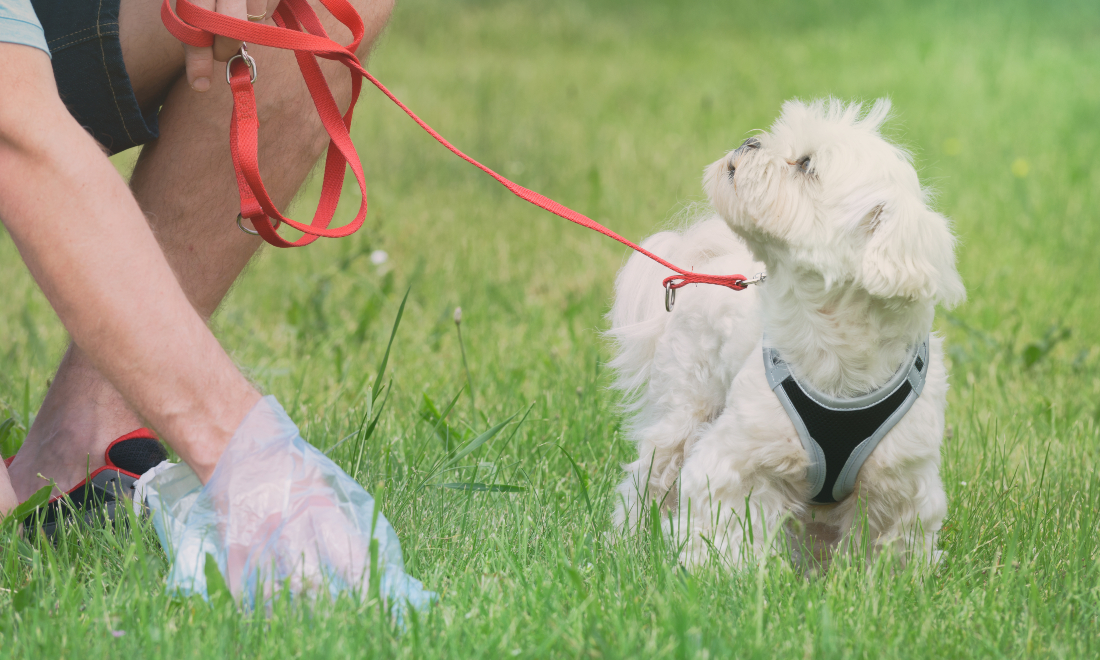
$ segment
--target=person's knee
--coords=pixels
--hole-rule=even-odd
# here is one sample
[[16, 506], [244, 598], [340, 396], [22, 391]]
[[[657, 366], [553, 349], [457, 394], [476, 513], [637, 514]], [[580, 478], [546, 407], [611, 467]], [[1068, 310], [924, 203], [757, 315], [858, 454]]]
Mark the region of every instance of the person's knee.
[[352, 5], [363, 19], [365, 30], [365, 36], [355, 54], [364, 61], [369, 55], [372, 48], [386, 27], [394, 8], [394, 0], [349, 0]]

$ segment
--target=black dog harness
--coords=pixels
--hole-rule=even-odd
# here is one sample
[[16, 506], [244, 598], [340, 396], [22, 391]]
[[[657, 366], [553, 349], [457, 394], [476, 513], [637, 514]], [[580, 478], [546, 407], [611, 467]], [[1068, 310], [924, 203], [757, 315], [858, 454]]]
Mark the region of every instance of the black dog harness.
[[812, 501], [819, 503], [839, 502], [853, 491], [859, 470], [881, 440], [910, 409], [923, 390], [929, 358], [929, 344], [926, 338], [920, 345], [913, 347], [897, 373], [878, 390], [853, 398], [841, 399], [829, 396], [795, 379], [787, 365], [774, 348], [764, 347], [763, 352], [767, 379], [797, 430], [810, 459], [807, 477], [811, 485]]

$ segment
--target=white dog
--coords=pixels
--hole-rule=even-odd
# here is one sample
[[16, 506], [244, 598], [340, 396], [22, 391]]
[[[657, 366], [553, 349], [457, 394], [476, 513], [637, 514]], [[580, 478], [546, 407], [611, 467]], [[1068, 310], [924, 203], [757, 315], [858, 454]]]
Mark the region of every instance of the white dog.
[[710, 274], [766, 272], [766, 284], [739, 292], [709, 284], [680, 288], [672, 313], [666, 312], [660, 281], [672, 273], [641, 255], [633, 255], [618, 275], [609, 333], [616, 344], [616, 387], [626, 392], [630, 434], [639, 451], [617, 493], [616, 524], [633, 531], [649, 507], [673, 524], [664, 528], [682, 541], [681, 560], [690, 567], [713, 557], [736, 567], [780, 537], [795, 540], [795, 561], [825, 566], [836, 551], [894, 549], [901, 560], [936, 557], [935, 537], [946, 513], [946, 496], [938, 473], [947, 387], [941, 337], [930, 335], [936, 305], [953, 306], [966, 298], [955, 264], [954, 241], [947, 219], [931, 210], [907, 153], [878, 134], [891, 105], [882, 99], [869, 111], [831, 99], [812, 103], [788, 102], [770, 131], [750, 139], [705, 170], [704, 186], [716, 214], [681, 231], [656, 233], [642, 245], [679, 266]]

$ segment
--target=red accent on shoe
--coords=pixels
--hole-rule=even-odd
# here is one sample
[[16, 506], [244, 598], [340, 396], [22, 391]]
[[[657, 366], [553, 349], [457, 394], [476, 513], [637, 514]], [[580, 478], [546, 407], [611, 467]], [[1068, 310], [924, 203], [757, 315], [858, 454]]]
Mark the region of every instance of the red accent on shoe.
[[[122, 473], [137, 479], [140, 475], [118, 467], [110, 460], [110, 449], [118, 443], [136, 438], [146, 438], [159, 439], [157, 435], [150, 429], [143, 427], [122, 436], [111, 442], [105, 450], [104, 455], [106, 465], [95, 470], [83, 480], [76, 484], [65, 493], [51, 498], [47, 504], [52, 503], [83, 486], [89, 481], [105, 470], [111, 470]], [[9, 467], [15, 456], [5, 460], [5, 465]]]
[[108, 447], [105, 453], [109, 452], [111, 446], [123, 441], [135, 438], [144, 438], [159, 439], [155, 432], [148, 428], [143, 427], [122, 436], [113, 441]]

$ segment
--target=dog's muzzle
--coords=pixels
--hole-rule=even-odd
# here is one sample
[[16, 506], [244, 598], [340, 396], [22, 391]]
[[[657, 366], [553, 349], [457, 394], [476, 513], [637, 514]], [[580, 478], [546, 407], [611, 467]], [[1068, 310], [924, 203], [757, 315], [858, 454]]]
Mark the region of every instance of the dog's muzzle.
[[736, 164], [740, 156], [747, 151], [755, 150], [761, 147], [760, 141], [755, 136], [747, 139], [733, 152], [728, 165], [728, 176], [731, 180], [734, 176], [736, 171]]

